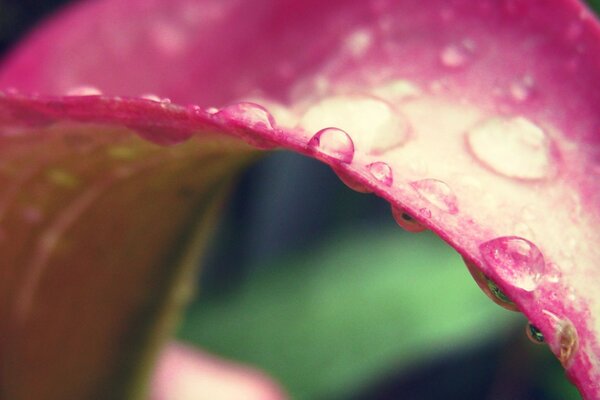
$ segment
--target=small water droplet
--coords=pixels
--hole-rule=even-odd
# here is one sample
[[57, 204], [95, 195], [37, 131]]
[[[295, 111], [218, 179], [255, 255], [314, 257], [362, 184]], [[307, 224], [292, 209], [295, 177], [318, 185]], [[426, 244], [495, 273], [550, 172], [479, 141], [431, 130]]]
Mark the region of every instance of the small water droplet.
[[368, 165], [367, 168], [368, 170], [375, 179], [381, 183], [386, 186], [391, 186], [393, 182], [393, 172], [391, 168], [387, 163], [383, 162], [375, 162]]
[[244, 124], [253, 129], [264, 129], [273, 130], [275, 126], [275, 121], [272, 115], [263, 107], [257, 104], [249, 102], [242, 102], [228, 106], [218, 111], [217, 116]]
[[402, 145], [407, 141], [410, 133], [410, 125], [407, 118], [398, 110], [385, 100], [367, 95], [350, 95], [346, 96], [336, 96], [328, 97], [312, 105], [304, 114], [299, 125], [308, 131], [314, 131], [324, 126], [334, 126], [344, 130], [356, 140], [356, 146], [374, 155], [378, 155]]
[[473, 54], [474, 47], [474, 43], [469, 40], [465, 40], [460, 43], [456, 44], [450, 44], [443, 48], [439, 55], [441, 63], [445, 66], [449, 68], [459, 68], [465, 66], [470, 60]]
[[509, 89], [510, 94], [513, 100], [517, 102], [524, 102], [528, 100], [531, 96], [534, 84], [533, 78], [530, 76], [526, 76], [522, 78], [514, 81], [510, 84]]
[[96, 87], [84, 85], [85, 86], [81, 86], [70, 89], [66, 94], [68, 95], [66, 96], [98, 96], [102, 95], [102, 91]]
[[347, 186], [351, 189], [357, 192], [362, 193], [369, 193], [373, 191], [366, 187], [363, 183], [359, 182], [353, 177], [345, 171], [341, 170], [343, 169], [332, 167], [333, 170], [341, 181]]
[[360, 29], [351, 33], [345, 40], [345, 46], [351, 54], [355, 57], [359, 57], [364, 55], [369, 48], [373, 42], [373, 34], [369, 30], [365, 29]]
[[495, 303], [508, 310], [518, 312], [519, 310], [515, 303], [499, 288], [497, 284], [485, 275], [474, 263], [463, 257], [464, 262], [472, 276], [480, 288], [484, 293], [489, 298]]
[[456, 214], [458, 211], [457, 200], [455, 195], [451, 188], [444, 182], [436, 179], [426, 179], [412, 182], [411, 181], [411, 186], [426, 200], [437, 208], [445, 212], [452, 214]]
[[397, 224], [404, 229], [409, 232], [416, 233], [421, 232], [428, 229], [424, 226], [411, 215], [404, 210], [403, 209], [392, 206], [391, 211], [392, 211], [392, 215]]
[[537, 247], [531, 242], [523, 238], [515, 236], [507, 236], [503, 237], [499, 237], [481, 244], [479, 248], [485, 264], [507, 283], [515, 287], [529, 292], [535, 290], [538, 286], [540, 280], [545, 271], [545, 262], [542, 254]]
[[578, 336], [575, 328], [571, 322], [565, 319], [560, 321], [557, 326], [557, 334], [559, 349], [558, 357], [560, 361], [565, 368], [569, 366], [578, 346]]
[[326, 128], [319, 131], [312, 137], [308, 143], [308, 147], [317, 153], [317, 157], [320, 154], [333, 158], [345, 163], [349, 163], [352, 161], [354, 154], [354, 145], [352, 140], [346, 132], [337, 128]]
[[563, 366], [563, 367], [568, 368], [578, 348], [578, 334], [572, 322], [567, 318], [562, 318], [550, 311], [545, 309], [541, 312], [548, 317], [554, 329], [554, 338], [548, 338], [553, 340], [549, 344]]
[[140, 98], [151, 101], [156, 102], [163, 104], [170, 104], [171, 102], [171, 100], [167, 98], [162, 98], [157, 95], [149, 93], [146, 94], [142, 95], [141, 94]]
[[545, 342], [544, 336], [540, 330], [536, 327], [530, 323], [528, 323], [525, 329], [527, 337], [535, 344], [541, 344]]
[[492, 118], [484, 120], [467, 131], [467, 142], [473, 156], [488, 168], [499, 174], [513, 178], [529, 180], [543, 179], [549, 175], [551, 171], [550, 141], [545, 132], [537, 125], [522, 116], [512, 118]]
[[219, 111], [220, 110], [216, 107], [209, 107], [204, 110], [209, 114], [213, 115], [218, 113]]

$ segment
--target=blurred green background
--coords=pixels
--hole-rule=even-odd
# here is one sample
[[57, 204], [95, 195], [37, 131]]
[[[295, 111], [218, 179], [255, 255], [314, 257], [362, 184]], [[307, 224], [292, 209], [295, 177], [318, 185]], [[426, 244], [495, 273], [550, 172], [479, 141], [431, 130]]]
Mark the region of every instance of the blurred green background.
[[[387, 204], [373, 196], [357, 194], [343, 185], [328, 167], [294, 154], [274, 153], [250, 169], [240, 179], [206, 257], [196, 297], [188, 309], [177, 336], [215, 354], [258, 367], [274, 377], [296, 399], [437, 399], [441, 398], [480, 399], [528, 399], [565, 400], [581, 398], [568, 382], [561, 368], [545, 346], [535, 346], [524, 338], [524, 318], [497, 307], [481, 293], [456, 253], [431, 234], [408, 235], [394, 224]], [[68, 1], [0, 0], [0, 55], [7, 51], [33, 24]], [[589, 0], [593, 8], [600, 10], [600, 0]]]
[[431, 233], [410, 234], [395, 225], [386, 202], [373, 196], [352, 192], [324, 165], [297, 155], [277, 153], [264, 159], [242, 177], [205, 261], [200, 289], [179, 331], [179, 337], [224, 357], [259, 367], [278, 380], [294, 399], [429, 399], [450, 398], [473, 399], [580, 399], [577, 391], [568, 383], [560, 366], [546, 347], [531, 344], [524, 335], [524, 316], [502, 309], [485, 297], [473, 280], [456, 252]]

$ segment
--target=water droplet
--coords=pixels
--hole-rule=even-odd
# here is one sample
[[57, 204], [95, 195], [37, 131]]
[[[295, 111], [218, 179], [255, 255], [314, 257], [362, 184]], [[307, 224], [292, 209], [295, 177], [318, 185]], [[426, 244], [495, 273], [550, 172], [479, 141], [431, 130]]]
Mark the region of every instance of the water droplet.
[[526, 76], [521, 79], [515, 81], [510, 84], [509, 89], [510, 94], [513, 100], [517, 102], [524, 102], [528, 100], [531, 96], [534, 84], [533, 78], [530, 76]]
[[349, 163], [352, 161], [354, 154], [354, 145], [352, 140], [346, 132], [337, 128], [326, 128], [317, 132], [310, 140], [308, 144], [308, 147], [317, 153], [317, 157], [320, 154], [333, 158], [345, 163]]
[[529, 180], [541, 179], [547, 177], [551, 171], [550, 141], [545, 132], [537, 125], [522, 116], [512, 118], [493, 118], [487, 119], [471, 128], [467, 133], [467, 143], [474, 157], [488, 168], [497, 173], [508, 177]]
[[167, 98], [162, 98], [157, 95], [149, 93], [146, 94], [142, 95], [141, 94], [140, 98], [151, 101], [156, 102], [163, 104], [170, 104], [171, 102], [171, 100]]
[[536, 327], [530, 323], [528, 323], [525, 329], [527, 337], [535, 344], [541, 344], [545, 341], [543, 333]]
[[228, 106], [218, 111], [217, 116], [223, 118], [241, 123], [253, 129], [265, 129], [272, 130], [275, 126], [275, 121], [272, 115], [263, 107], [257, 104], [249, 102], [242, 102]]
[[443, 48], [439, 55], [441, 63], [445, 66], [449, 68], [459, 68], [464, 66], [468, 63], [471, 58], [473, 54], [474, 47], [474, 43], [469, 40], [465, 40], [460, 43], [456, 44], [450, 44]]
[[339, 168], [333, 168], [333, 170], [341, 181], [347, 186], [351, 189], [360, 193], [369, 193], [373, 191], [366, 187], [363, 183], [359, 182], [353, 177], [345, 171], [344, 171]]
[[301, 120], [300, 124], [306, 131], [314, 131], [324, 126], [334, 126], [344, 130], [354, 138], [357, 147], [374, 155], [378, 155], [402, 145], [407, 141], [410, 133], [410, 126], [406, 117], [389, 103], [381, 99], [366, 95], [350, 95], [346, 96], [334, 96], [326, 98], [314, 104], [306, 111]]
[[548, 317], [554, 329], [554, 336], [549, 343], [552, 349], [564, 367], [568, 368], [578, 347], [578, 341], [579, 343], [577, 332], [571, 321], [567, 318], [562, 318], [548, 310], [542, 310], [542, 313]]
[[368, 30], [364, 29], [360, 29], [351, 33], [345, 40], [345, 46], [351, 54], [355, 57], [359, 57], [365, 54], [373, 42], [373, 37], [372, 33]]
[[484, 263], [496, 273], [505, 283], [526, 291], [532, 291], [536, 289], [542, 276], [545, 271], [545, 262], [542, 254], [536, 246], [531, 242], [523, 238], [515, 236], [505, 236], [488, 241], [480, 245], [479, 247]]
[[392, 206], [392, 215], [395, 220], [399, 226], [403, 228], [409, 232], [416, 233], [421, 232], [428, 229], [424, 226], [403, 209]]
[[102, 91], [96, 87], [84, 85], [85, 86], [81, 86], [70, 89], [66, 94], [68, 95], [66, 96], [98, 96], [102, 95]]
[[426, 200], [437, 208], [443, 211], [451, 214], [455, 214], [458, 212], [457, 199], [451, 188], [444, 182], [436, 179], [425, 179], [420, 181], [411, 182], [411, 186]]
[[391, 186], [393, 182], [393, 172], [391, 168], [387, 163], [383, 162], [375, 162], [366, 166], [368, 170], [375, 179], [381, 183], [386, 186]]
[[519, 310], [515, 303], [499, 288], [497, 284], [486, 276], [474, 263], [463, 257], [464, 262], [472, 276], [482, 291], [495, 303], [508, 310], [518, 312]]
[[218, 113], [219, 111], [220, 110], [216, 107], [209, 107], [204, 110], [209, 114], [213, 115]]
[[557, 326], [557, 339], [559, 346], [558, 358], [565, 368], [569, 366], [578, 346], [578, 336], [575, 328], [569, 320], [561, 320]]

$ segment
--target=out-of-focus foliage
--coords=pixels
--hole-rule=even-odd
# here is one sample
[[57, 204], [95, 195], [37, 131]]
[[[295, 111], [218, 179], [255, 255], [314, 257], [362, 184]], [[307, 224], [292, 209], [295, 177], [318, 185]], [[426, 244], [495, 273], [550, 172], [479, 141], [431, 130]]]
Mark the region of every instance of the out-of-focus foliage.
[[309, 252], [294, 255], [264, 268], [235, 291], [224, 297], [209, 298], [193, 307], [181, 332], [181, 337], [226, 356], [260, 366], [286, 385], [294, 398], [323, 398], [355, 391], [391, 368], [408, 368], [411, 363], [424, 363], [446, 353], [472, 348], [490, 338], [506, 334], [514, 319], [514, 315], [499, 309], [485, 298], [471, 280], [459, 257], [438, 239], [430, 235], [408, 236], [396, 228], [385, 227], [376, 234], [363, 235], [366, 230], [357, 227], [352, 231], [332, 236]]

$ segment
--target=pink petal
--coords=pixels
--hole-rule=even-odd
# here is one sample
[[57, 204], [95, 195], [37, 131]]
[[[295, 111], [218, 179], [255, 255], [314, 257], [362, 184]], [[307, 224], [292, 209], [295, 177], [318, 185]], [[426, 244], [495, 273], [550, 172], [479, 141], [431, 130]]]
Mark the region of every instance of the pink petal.
[[154, 372], [150, 400], [192, 400], [201, 399], [224, 400], [280, 400], [286, 398], [281, 389], [267, 376], [250, 368], [225, 361], [183, 344], [171, 343], [163, 351]]
[[[198, 108], [142, 100], [95, 97], [40, 99], [10, 95], [0, 99], [0, 119], [5, 127], [40, 125], [66, 120], [124, 125], [139, 131], [143, 137], [161, 143], [176, 143], [196, 133], [218, 132], [235, 135], [263, 149], [276, 145], [318, 158], [331, 165], [352, 187], [371, 190], [440, 235], [467, 259], [476, 277], [489, 277], [541, 331], [586, 399], [600, 398], [600, 273], [600, 230], [600, 89], [600, 26], [588, 10], [574, 0], [539, 2], [520, 0], [470, 2], [437, 0], [424, 5], [416, 0], [359, 2], [273, 1], [256, 2], [232, 1], [128, 1], [105, 0], [76, 7], [33, 35], [7, 62], [0, 77], [0, 86], [61, 95], [81, 85], [98, 87], [107, 95], [136, 96], [152, 92], [181, 104], [194, 103]], [[247, 102], [215, 113], [203, 107], [220, 107], [241, 100], [257, 102], [271, 110], [277, 120]]]

